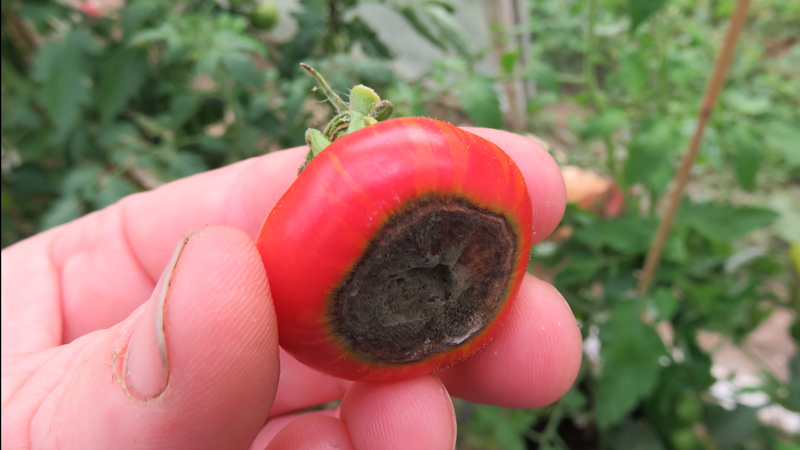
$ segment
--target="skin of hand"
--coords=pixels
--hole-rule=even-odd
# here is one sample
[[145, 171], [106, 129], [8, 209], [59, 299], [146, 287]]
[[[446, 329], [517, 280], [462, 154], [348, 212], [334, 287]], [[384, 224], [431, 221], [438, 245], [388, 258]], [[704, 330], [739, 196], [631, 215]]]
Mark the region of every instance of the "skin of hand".
[[[2, 449], [327, 449], [454, 449], [456, 432], [455, 415], [450, 395], [480, 403], [523, 408], [541, 407], [560, 398], [573, 384], [581, 362], [581, 335], [567, 303], [553, 287], [527, 274], [513, 311], [497, 336], [476, 355], [452, 367], [422, 377], [391, 383], [346, 382], [308, 369], [278, 348], [277, 327], [265, 271], [253, 241], [265, 217], [293, 180], [307, 149], [297, 148], [271, 154], [170, 183], [152, 191], [129, 196], [114, 205], [11, 246], [2, 252]], [[533, 203], [534, 245], [556, 228], [565, 208], [565, 188], [557, 164], [540, 146], [524, 137], [496, 130], [468, 129], [499, 145], [515, 160], [525, 177]], [[341, 406], [333, 410], [294, 414], [303, 409], [341, 399]]]

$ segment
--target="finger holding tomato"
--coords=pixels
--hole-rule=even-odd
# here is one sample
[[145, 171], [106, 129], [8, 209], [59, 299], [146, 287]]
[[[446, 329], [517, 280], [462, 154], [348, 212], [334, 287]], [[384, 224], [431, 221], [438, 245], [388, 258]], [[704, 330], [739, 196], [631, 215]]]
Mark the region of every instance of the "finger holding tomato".
[[[265, 252], [287, 260], [306, 256], [307, 245], [256, 248], [255, 242], [264, 221], [295, 182], [320, 170], [324, 159], [310, 161], [299, 178], [295, 171], [306, 159], [307, 147], [270, 154], [172, 183], [150, 192], [131, 196], [106, 209], [17, 244], [3, 251], [3, 442], [27, 442], [45, 448], [127, 448], [149, 442], [172, 448], [300, 448], [332, 442], [342, 448], [453, 448], [456, 431], [450, 394], [476, 402], [511, 407], [538, 407], [554, 401], [570, 388], [580, 364], [581, 337], [567, 304], [553, 287], [521, 272], [512, 297], [500, 296], [503, 316], [490, 335], [468, 359], [457, 358], [415, 376], [384, 382], [353, 382], [312, 369], [278, 347], [281, 328], [274, 304], [271, 274], [263, 264]], [[514, 249], [541, 241], [556, 227], [565, 208], [564, 186], [557, 165], [541, 147], [523, 137], [495, 130], [447, 128], [449, 134], [480, 141], [494, 162], [511, 160], [524, 183], [528, 209], [491, 210], [488, 220], [509, 213], [521, 224], [509, 226]], [[430, 289], [457, 289], [466, 272], [445, 255], [429, 266]], [[484, 190], [456, 190], [457, 169], [436, 177], [436, 188], [448, 187], [446, 202], [456, 198], [452, 211], [471, 210]], [[432, 178], [402, 183], [409, 192], [429, 192]], [[337, 409], [301, 414], [296, 412], [341, 399]], [[395, 212], [422, 201], [410, 194], [391, 206]], [[392, 223], [398, 214], [375, 215], [376, 231]], [[409, 359], [415, 369], [430, 357], [421, 352]], [[321, 268], [305, 266], [302, 279], [313, 279]], [[384, 322], [404, 315], [395, 305], [394, 313], [375, 316]], [[379, 131], [410, 122], [370, 124]], [[395, 368], [410, 363], [401, 359], [387, 364]], [[513, 188], [516, 172], [506, 165]], [[508, 206], [521, 195], [512, 189]], [[470, 221], [455, 214], [452, 223]], [[480, 330], [463, 341], [480, 338]], [[507, 191], [489, 186], [500, 196]], [[412, 122], [424, 129], [425, 121]]]

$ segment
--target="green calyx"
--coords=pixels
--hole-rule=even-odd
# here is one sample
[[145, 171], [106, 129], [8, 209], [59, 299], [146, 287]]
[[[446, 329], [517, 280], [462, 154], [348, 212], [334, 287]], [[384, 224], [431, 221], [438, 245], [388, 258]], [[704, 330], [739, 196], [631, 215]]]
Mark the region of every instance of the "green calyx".
[[305, 161], [298, 171], [298, 176], [311, 160], [324, 150], [330, 144], [343, 136], [389, 118], [393, 111], [393, 104], [387, 100], [382, 100], [374, 90], [366, 86], [360, 85], [353, 87], [350, 92], [350, 102], [346, 102], [339, 97], [327, 82], [316, 70], [305, 64], [301, 63], [302, 67], [310, 73], [335, 109], [337, 113], [322, 131], [310, 128], [306, 131], [305, 138], [309, 148]]

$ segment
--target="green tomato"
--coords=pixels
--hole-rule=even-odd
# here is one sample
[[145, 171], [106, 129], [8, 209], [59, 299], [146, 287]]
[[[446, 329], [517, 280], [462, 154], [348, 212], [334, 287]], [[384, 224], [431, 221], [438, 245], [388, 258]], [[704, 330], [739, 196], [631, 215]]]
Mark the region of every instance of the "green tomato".
[[795, 242], [790, 248], [789, 252], [792, 263], [796, 272], [800, 277], [800, 242]]
[[277, 24], [279, 16], [278, 8], [274, 2], [268, 0], [264, 0], [259, 2], [255, 5], [250, 13], [250, 21], [253, 27], [260, 30], [270, 30]]
[[694, 450], [699, 448], [699, 442], [694, 432], [691, 428], [682, 428], [673, 432], [670, 437], [674, 450]]
[[683, 423], [692, 424], [700, 420], [703, 408], [702, 401], [693, 395], [683, 395], [678, 401], [675, 408], [677, 418]]

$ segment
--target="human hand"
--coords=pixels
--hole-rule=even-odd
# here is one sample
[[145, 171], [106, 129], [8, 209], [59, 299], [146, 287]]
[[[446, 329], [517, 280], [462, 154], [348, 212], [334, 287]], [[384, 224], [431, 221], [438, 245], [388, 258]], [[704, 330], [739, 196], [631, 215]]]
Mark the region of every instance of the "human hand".
[[[565, 393], [575, 379], [580, 363], [581, 337], [566, 301], [549, 285], [527, 274], [512, 312], [497, 336], [474, 357], [432, 375], [391, 383], [350, 383], [308, 369], [278, 349], [276, 322], [263, 266], [253, 240], [269, 211], [292, 182], [306, 150], [297, 148], [253, 159], [166, 185], [150, 192], [130, 196], [108, 208], [16, 244], [2, 252], [2, 447], [20, 449], [230, 448], [262, 450], [318, 448], [365, 449], [453, 449], [456, 429], [450, 394], [479, 403], [528, 408], [546, 405]], [[516, 161], [526, 179], [533, 205], [533, 244], [545, 238], [557, 225], [565, 208], [565, 190], [557, 165], [543, 149], [523, 137], [495, 130], [469, 129], [499, 145]], [[291, 413], [342, 398], [337, 410], [296, 415]]]

